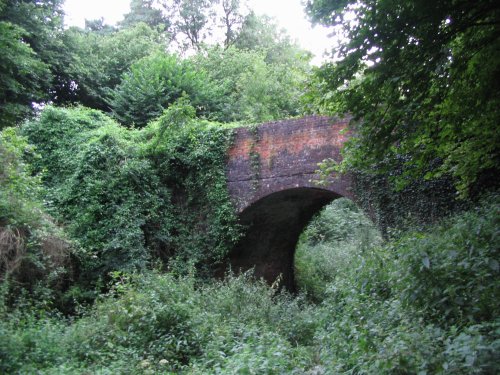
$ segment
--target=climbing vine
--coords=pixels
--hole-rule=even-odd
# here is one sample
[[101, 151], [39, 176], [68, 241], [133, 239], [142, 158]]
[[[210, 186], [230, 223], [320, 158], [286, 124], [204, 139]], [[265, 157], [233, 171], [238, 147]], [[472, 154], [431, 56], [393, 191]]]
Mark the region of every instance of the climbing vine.
[[[468, 203], [456, 199], [457, 195], [451, 179], [444, 177], [432, 180], [416, 179], [408, 182], [404, 188], [396, 189], [392, 183], [391, 176], [364, 173], [359, 171], [351, 172], [353, 189], [357, 202], [365, 212], [369, 214], [386, 237], [391, 235], [391, 231], [404, 229], [415, 226], [424, 226], [434, 223], [456, 211], [465, 207]], [[401, 173], [397, 171], [393, 173]]]
[[117, 270], [130, 270], [147, 268], [158, 262], [179, 273], [184, 273], [193, 265], [204, 275], [209, 275], [222, 260], [239, 237], [240, 233], [235, 212], [227, 191], [225, 171], [226, 153], [232, 139], [232, 130], [194, 118], [195, 111], [184, 99], [169, 108], [159, 119], [139, 131], [123, 128], [100, 112], [83, 108], [66, 109], [47, 107], [40, 118], [26, 125], [24, 131], [31, 143], [37, 146], [41, 156], [36, 165], [39, 171], [45, 171], [45, 184], [49, 192], [48, 209], [64, 225], [81, 250], [79, 260], [82, 277], [95, 280]]
[[[357, 169], [350, 169], [333, 159], [327, 159], [318, 164], [318, 171], [319, 179], [314, 182], [318, 185], [327, 186], [334, 174], [345, 174], [350, 176], [355, 199], [360, 206], [374, 221], [382, 232], [386, 236], [393, 230], [405, 229], [409, 227], [431, 224], [456, 211], [467, 207], [471, 202], [457, 199], [458, 195], [452, 177], [445, 175], [430, 180], [421, 175], [419, 178], [405, 177], [407, 167], [402, 162], [385, 174], [379, 171], [388, 169], [387, 165], [396, 163], [384, 160], [371, 172], [364, 171]], [[400, 179], [405, 179], [405, 184], [396, 184]]]
[[[171, 188], [173, 207], [172, 211], [175, 222], [171, 240], [167, 247], [167, 253], [175, 255], [170, 261], [170, 266], [182, 272], [189, 263], [197, 265], [202, 272], [210, 273], [212, 266], [219, 264], [239, 238], [240, 232], [234, 207], [231, 202], [227, 188], [225, 171], [227, 152], [233, 140], [233, 131], [214, 124], [193, 119], [194, 112], [189, 112], [190, 106], [181, 103], [177, 106], [172, 107], [145, 131], [157, 134], [149, 144], [155, 147], [146, 146], [146, 155], [154, 164], [163, 185]], [[185, 110], [184, 114], [173, 119], [172, 112]]]
[[257, 190], [259, 186], [259, 180], [261, 168], [261, 164], [260, 155], [256, 150], [256, 146], [260, 140], [259, 129], [258, 124], [254, 124], [248, 127], [251, 138], [251, 143], [250, 147], [249, 156], [250, 164], [252, 172], [252, 189]]

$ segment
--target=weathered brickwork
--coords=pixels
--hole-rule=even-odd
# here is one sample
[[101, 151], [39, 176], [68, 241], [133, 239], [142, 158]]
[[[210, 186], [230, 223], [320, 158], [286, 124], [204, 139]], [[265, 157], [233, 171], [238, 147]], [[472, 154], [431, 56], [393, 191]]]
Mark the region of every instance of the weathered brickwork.
[[[239, 211], [243, 210], [254, 202], [272, 193], [288, 189], [302, 187], [318, 187], [312, 182], [319, 177], [314, 173], [318, 168], [317, 164], [327, 158], [340, 159], [340, 149], [347, 136], [344, 132], [349, 120], [345, 119], [340, 120], [321, 116], [311, 116], [302, 118], [266, 123], [256, 128], [243, 128], [237, 129], [233, 146], [229, 151], [229, 156], [227, 173], [229, 190]], [[345, 177], [333, 179], [327, 189], [344, 196], [350, 196], [349, 183]]]
[[349, 119], [336, 119], [320, 116], [311, 116], [303, 118], [266, 123], [254, 128], [241, 128], [236, 130], [233, 146], [229, 151], [227, 168], [228, 188], [239, 215], [241, 223], [248, 228], [246, 236], [230, 255], [229, 263], [233, 270], [255, 268], [256, 275], [272, 282], [281, 274], [283, 284], [290, 289], [294, 289], [293, 278], [293, 256], [298, 237], [313, 215], [323, 206], [332, 200], [341, 196], [352, 198], [348, 176], [333, 178], [328, 186], [319, 188], [314, 182], [318, 177], [315, 172], [318, 168], [317, 164], [327, 158], [340, 159], [340, 150], [349, 135], [345, 131]]

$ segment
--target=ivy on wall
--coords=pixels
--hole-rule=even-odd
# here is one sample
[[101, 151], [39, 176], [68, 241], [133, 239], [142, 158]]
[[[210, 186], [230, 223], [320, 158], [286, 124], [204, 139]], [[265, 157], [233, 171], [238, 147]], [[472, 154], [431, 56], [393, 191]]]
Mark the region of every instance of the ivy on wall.
[[36, 170], [44, 174], [43, 180], [48, 191], [46, 204], [50, 211], [66, 228], [69, 234], [78, 243], [81, 276], [93, 281], [116, 270], [129, 271], [148, 267], [160, 260], [174, 271], [185, 273], [192, 264], [204, 275], [209, 275], [238, 239], [240, 234], [235, 211], [230, 201], [226, 186], [225, 163], [228, 148], [232, 139], [232, 130], [194, 118], [194, 109], [183, 99], [166, 111], [160, 118], [141, 130], [125, 129], [98, 111], [78, 107], [69, 109], [47, 107], [38, 119], [25, 125], [23, 131], [42, 156], [34, 162]]

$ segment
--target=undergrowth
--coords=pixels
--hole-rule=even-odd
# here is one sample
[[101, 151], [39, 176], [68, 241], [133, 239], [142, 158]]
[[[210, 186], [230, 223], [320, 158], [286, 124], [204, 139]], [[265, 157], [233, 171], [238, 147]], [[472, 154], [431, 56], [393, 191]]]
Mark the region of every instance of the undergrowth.
[[32, 169], [29, 163], [25, 162], [25, 158], [33, 159], [36, 155], [32, 146], [28, 144], [27, 139], [21, 136], [15, 128], [5, 128], [0, 133], [0, 282], [4, 285], [9, 285], [11, 297], [21, 293], [50, 292], [54, 290], [59, 290], [68, 284], [72, 270], [70, 259], [72, 248], [70, 241], [65, 234], [46, 213], [43, 206], [43, 189], [39, 177], [32, 174]]
[[332, 237], [331, 257], [342, 262], [335, 263], [321, 303], [315, 305], [302, 296], [292, 297], [246, 275], [228, 276], [225, 281], [202, 282], [191, 272], [184, 276], [155, 272], [113, 274], [109, 291], [79, 317], [69, 319], [32, 309], [11, 309], [2, 304], [0, 326], [0, 371], [7, 373], [74, 374], [82, 373], [117, 374], [183, 373], [188, 374], [496, 374], [500, 370], [497, 360], [500, 348], [500, 322], [498, 312], [499, 271], [498, 266], [498, 214], [500, 203], [497, 197], [491, 197], [477, 208], [445, 220], [439, 225], [426, 230], [408, 231], [386, 244], [362, 245], [363, 251], [340, 250], [336, 238]]
[[375, 226], [353, 202], [345, 198], [340, 198], [328, 205], [314, 217], [299, 238], [295, 254], [295, 278], [298, 288], [316, 302], [322, 301], [325, 297], [327, 286], [345, 269], [351, 267], [351, 262], [363, 256], [371, 249], [381, 244], [382, 238]]

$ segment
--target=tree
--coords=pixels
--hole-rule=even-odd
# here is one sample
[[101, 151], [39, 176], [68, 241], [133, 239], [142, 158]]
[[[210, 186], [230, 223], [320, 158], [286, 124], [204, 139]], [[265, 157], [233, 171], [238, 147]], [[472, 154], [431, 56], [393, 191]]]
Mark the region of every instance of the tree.
[[203, 42], [211, 32], [209, 25], [211, 20], [215, 17], [213, 6], [219, 0], [175, 0], [171, 1], [162, 1], [161, 4], [168, 18], [173, 20], [174, 35], [178, 38], [182, 35], [186, 40], [177, 40], [182, 44], [185, 49], [192, 48], [195, 50], [199, 50]]
[[57, 103], [77, 102], [91, 108], [109, 111], [109, 94], [120, 83], [122, 76], [133, 63], [150, 54], [165, 49], [166, 43], [164, 36], [157, 30], [153, 30], [142, 22], [133, 27], [113, 32], [106, 32], [83, 30], [76, 28], [69, 28], [64, 35], [64, 43], [69, 52], [70, 60], [67, 69], [71, 78], [73, 89], [72, 96], [65, 101], [57, 101]]
[[432, 2], [425, 0], [400, 1], [390, 0], [344, 0], [340, 1], [310, 0], [307, 4], [307, 9], [313, 20], [335, 28], [345, 41], [337, 52], [339, 62], [326, 64], [317, 71], [316, 78], [311, 84], [312, 94], [320, 108], [328, 112], [344, 113], [349, 112], [354, 116], [353, 128], [356, 134], [345, 150], [344, 167], [372, 171], [380, 166], [382, 159], [391, 171], [398, 165], [403, 164], [405, 172], [399, 183], [422, 177], [433, 178], [444, 175], [452, 175], [460, 192], [465, 196], [481, 175], [489, 171], [498, 172], [500, 136], [498, 121], [500, 117], [500, 4], [492, 0], [467, 1], [463, 0], [451, 0]]
[[130, 28], [140, 23], [144, 23], [153, 28], [159, 27], [164, 30], [170, 30], [171, 24], [169, 19], [163, 15], [161, 9], [155, 8], [153, 0], [131, 0], [130, 5], [130, 12], [125, 15], [123, 20], [118, 24], [122, 28]]
[[309, 54], [296, 55], [295, 58], [272, 63], [266, 60], [268, 55], [267, 50], [241, 50], [232, 46], [226, 49], [215, 46], [206, 50], [206, 54], [199, 54], [194, 58], [196, 65], [207, 73], [211, 80], [217, 85], [217, 89], [213, 94], [215, 112], [211, 113], [211, 117], [220, 121], [234, 121], [259, 122], [293, 116], [300, 114], [302, 107], [300, 101], [306, 77], [309, 71]]
[[122, 81], [112, 92], [111, 106], [115, 117], [123, 124], [129, 126], [134, 125], [138, 127], [143, 127], [151, 120], [161, 115], [166, 108], [180, 98], [187, 95], [197, 109], [200, 116], [210, 111], [210, 101], [212, 96], [208, 92], [211, 87], [211, 83], [203, 72], [197, 71], [189, 61], [182, 61], [176, 56], [163, 53], [158, 53], [144, 58], [133, 64], [128, 72], [123, 75]]
[[223, 27], [225, 31], [224, 34], [225, 35], [224, 44], [225, 48], [227, 48], [234, 43], [237, 35], [237, 29], [241, 28], [244, 18], [240, 10], [241, 6], [241, 0], [221, 0], [222, 13], [221, 20]]
[[[150, 162], [141, 155], [138, 138], [101, 112], [82, 107], [62, 108], [47, 106], [36, 119], [23, 124], [22, 131], [41, 155], [33, 164], [35, 171], [45, 171], [43, 180], [49, 210], [59, 222], [64, 222], [67, 233], [86, 251], [79, 256], [83, 279], [88, 280], [97, 275], [103, 276], [112, 270], [136, 269], [143, 267], [152, 256], [150, 249], [155, 248], [169, 230], [166, 218], [169, 214], [170, 198], [166, 187], [160, 184], [159, 179]], [[156, 238], [148, 235], [155, 231]], [[89, 257], [85, 253], [94, 255]]]
[[265, 15], [259, 16], [252, 11], [245, 17], [241, 28], [237, 34], [234, 43], [235, 46], [240, 49], [265, 51], [266, 55], [266, 61], [269, 63], [288, 63], [295, 64], [299, 59], [308, 63], [311, 57], [310, 53], [304, 50], [294, 41], [290, 37], [285, 30], [279, 28], [274, 19]]
[[48, 98], [48, 91], [45, 91], [49, 83], [43, 77], [50, 75], [49, 67], [37, 58], [35, 53], [30, 46], [22, 41], [22, 36], [26, 33], [23, 29], [8, 22], [0, 21], [0, 59], [0, 128], [14, 125], [23, 119], [32, 112], [32, 103], [38, 101], [43, 100]]
[[30, 1], [26, 0], [0, 0], [0, 48], [2, 52], [0, 56], [0, 119], [2, 123], [0, 127], [17, 123], [33, 111], [33, 103], [45, 102], [57, 96], [57, 88], [63, 86], [66, 79], [64, 70], [65, 59], [61, 50], [61, 44], [58, 38], [62, 30], [62, 12], [61, 7], [62, 1], [57, 0]]
[[100, 17], [102, 18], [91, 20], [85, 20], [85, 25], [84, 29], [88, 31], [93, 32], [105, 34], [110, 34], [117, 31], [113, 26], [105, 24], [104, 22], [104, 18]]
[[277, 26], [269, 16], [258, 16], [252, 10], [245, 18], [243, 21], [242, 27], [236, 38], [235, 45], [241, 49], [248, 49], [250, 50], [260, 48], [269, 48], [277, 44], [280, 39], [280, 32]]

